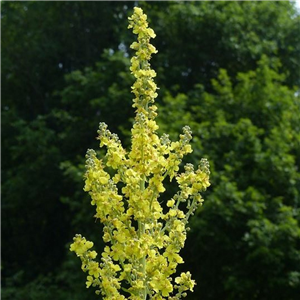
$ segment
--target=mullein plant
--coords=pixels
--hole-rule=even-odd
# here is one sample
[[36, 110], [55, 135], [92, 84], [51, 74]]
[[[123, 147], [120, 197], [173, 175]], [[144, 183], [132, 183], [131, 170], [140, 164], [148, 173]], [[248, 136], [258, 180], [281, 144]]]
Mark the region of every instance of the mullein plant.
[[[93, 242], [87, 240], [79, 234], [75, 236], [70, 248], [81, 259], [83, 271], [87, 273], [86, 287], [97, 287], [96, 294], [101, 294], [104, 299], [120, 300], [125, 299], [139, 300], [152, 299], [179, 299], [186, 296], [186, 291], [193, 290], [195, 283], [191, 278], [190, 272], [181, 273], [179, 277], [174, 276], [178, 264], [182, 264], [183, 260], [179, 253], [185, 244], [188, 219], [203, 202], [200, 192], [205, 190], [209, 185], [209, 166], [206, 159], [202, 159], [196, 171], [192, 164], [185, 164], [183, 172], [179, 172], [182, 159], [187, 154], [192, 152], [190, 141], [192, 137], [190, 128], [186, 125], [177, 142], [170, 142], [167, 134], [157, 135], [158, 126], [155, 121], [157, 107], [154, 105], [157, 87], [153, 79], [156, 75], [149, 62], [151, 55], [157, 52], [154, 46], [150, 44], [150, 39], [155, 37], [154, 31], [148, 27], [147, 17], [140, 8], [135, 7], [133, 15], [129, 18], [129, 26], [138, 37], [131, 47], [137, 53], [132, 57], [130, 69], [136, 80], [131, 88], [134, 95], [133, 106], [137, 110], [132, 130], [132, 141], [130, 153], [125, 151], [117, 135], [110, 132], [105, 123], [100, 123], [98, 133], [101, 147], [105, 146], [108, 150], [102, 159], [98, 159], [95, 150], [88, 149], [86, 157], [85, 191], [89, 192], [92, 200], [91, 204], [96, 207], [96, 217], [103, 225], [103, 240], [106, 245], [100, 259], [96, 260], [97, 252], [93, 250]], [[166, 178], [177, 181], [179, 188], [177, 193], [167, 201], [164, 209], [159, 201], [160, 194], [165, 191], [164, 182]]]

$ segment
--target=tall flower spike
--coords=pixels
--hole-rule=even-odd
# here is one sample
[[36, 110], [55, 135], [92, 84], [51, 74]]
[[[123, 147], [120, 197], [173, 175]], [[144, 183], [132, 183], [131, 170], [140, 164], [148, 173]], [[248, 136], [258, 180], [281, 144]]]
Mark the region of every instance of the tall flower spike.
[[[177, 266], [183, 262], [180, 252], [184, 245], [186, 238], [187, 225], [189, 218], [203, 201], [200, 192], [205, 190], [209, 185], [209, 165], [206, 159], [202, 159], [197, 170], [190, 164], [185, 165], [184, 172], [178, 173], [183, 156], [191, 152], [190, 141], [192, 137], [190, 128], [185, 126], [178, 142], [171, 142], [168, 135], [164, 134], [159, 138], [157, 134], [158, 127], [155, 121], [157, 107], [154, 104], [157, 88], [153, 79], [157, 74], [151, 69], [149, 61], [152, 54], [158, 52], [150, 43], [150, 39], [155, 37], [154, 31], [148, 27], [147, 17], [140, 8], [135, 7], [133, 15], [129, 19], [129, 26], [138, 37], [131, 47], [137, 53], [131, 60], [131, 72], [136, 79], [132, 87], [134, 95], [133, 106], [137, 111], [132, 131], [132, 144], [129, 154], [124, 150], [118, 137], [109, 131], [106, 124], [100, 123], [98, 133], [101, 147], [107, 147], [107, 152], [104, 158], [99, 160], [94, 150], [88, 150], [86, 158], [85, 191], [89, 192], [92, 199], [91, 204], [96, 206], [95, 217], [103, 223], [103, 240], [107, 245], [104, 249], [99, 262], [95, 260], [97, 255], [96, 251], [91, 250], [93, 244], [80, 235], [76, 235], [69, 249], [75, 252], [82, 262], [82, 270], [87, 273], [86, 287], [98, 287], [97, 294], [101, 294], [104, 299], [122, 300], [171, 299], [175, 300], [185, 296], [188, 290], [192, 291], [195, 283], [191, 278], [190, 272], [185, 272], [174, 278]], [[165, 191], [164, 182], [165, 177], [175, 178], [180, 190], [170, 199], [166, 201], [164, 211], [158, 198]], [[111, 171], [106, 171], [107, 166]]]
[[154, 102], [157, 95], [156, 91], [157, 87], [153, 79], [156, 75], [155, 71], [151, 69], [149, 61], [153, 53], [158, 53], [154, 46], [150, 44], [150, 38], [154, 38], [156, 36], [153, 30], [148, 27], [147, 16], [143, 13], [142, 9], [135, 7], [133, 16], [129, 18], [129, 24], [128, 28], [133, 28], [133, 33], [138, 35], [137, 42], [133, 42], [130, 47], [136, 51], [136, 55], [132, 57], [130, 70], [136, 79], [136, 81], [132, 87], [132, 91], [135, 96], [133, 107], [136, 107], [138, 112], [141, 112], [148, 116], [151, 109], [149, 106]]

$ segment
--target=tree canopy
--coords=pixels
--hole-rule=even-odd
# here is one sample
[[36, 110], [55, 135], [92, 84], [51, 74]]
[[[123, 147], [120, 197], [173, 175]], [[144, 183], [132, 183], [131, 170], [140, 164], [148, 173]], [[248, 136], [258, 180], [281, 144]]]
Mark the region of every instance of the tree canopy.
[[[299, 91], [300, 15], [290, 1], [261, 2], [257, 1], [186, 1], [154, 2], [139, 3], [148, 16], [157, 35], [154, 43], [158, 53], [151, 62], [157, 73], [159, 116], [158, 120], [161, 132], [168, 132], [174, 141], [184, 125], [189, 125], [193, 132], [193, 152], [188, 158], [196, 164], [204, 155], [212, 167], [212, 186], [205, 196], [206, 202], [193, 218], [183, 256], [197, 283], [195, 292], [187, 298], [209, 300], [296, 299], [300, 292], [300, 172], [300, 106]], [[86, 291], [82, 274], [77, 272], [78, 262], [67, 251], [73, 236], [77, 231], [94, 240], [99, 250], [103, 246], [99, 232], [100, 225], [90, 220], [94, 212], [83, 189], [84, 156], [87, 148], [97, 148], [96, 133], [99, 121], [107, 123], [112, 131], [118, 133], [125, 147], [129, 146], [130, 131], [133, 115], [131, 87], [133, 80], [129, 70], [131, 53], [129, 47], [133, 38], [127, 27], [127, 18], [132, 12], [134, 2], [2, 2], [1, 18], [2, 22], [2, 197], [2, 299], [95, 299], [94, 291]]]

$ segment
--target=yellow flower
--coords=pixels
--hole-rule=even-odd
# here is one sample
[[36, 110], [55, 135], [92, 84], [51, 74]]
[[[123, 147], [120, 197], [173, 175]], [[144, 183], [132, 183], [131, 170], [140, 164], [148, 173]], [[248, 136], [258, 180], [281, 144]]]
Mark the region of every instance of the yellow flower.
[[168, 200], [167, 205], [169, 207], [173, 207], [175, 203], [174, 199], [170, 200]]
[[78, 256], [80, 256], [84, 253], [88, 251], [87, 250], [93, 247], [93, 242], [88, 241], [80, 235], [76, 235], [73, 240], [75, 241], [70, 245], [70, 251], [74, 251]]
[[[125, 300], [122, 289], [130, 294], [127, 299], [133, 300], [150, 299], [158, 300], [167, 297], [177, 299], [179, 294], [184, 295], [183, 291], [192, 290], [195, 284], [189, 272], [183, 273], [174, 280], [177, 285], [172, 286], [172, 277], [176, 271], [177, 265], [184, 262], [179, 253], [186, 240], [186, 226], [189, 217], [203, 201], [199, 193], [209, 187], [209, 166], [206, 160], [202, 159], [196, 172], [191, 164], [185, 164], [183, 173], [179, 173], [179, 167], [185, 155], [192, 152], [190, 141], [192, 137], [190, 128], [185, 125], [178, 141], [172, 142], [165, 133], [161, 138], [157, 135], [158, 126], [155, 120], [157, 108], [155, 101], [157, 94], [157, 86], [153, 79], [156, 75], [149, 62], [152, 55], [158, 51], [150, 42], [150, 38], [155, 38], [154, 30], [148, 27], [147, 17], [140, 8], [135, 7], [133, 15], [129, 19], [129, 26], [137, 36], [137, 40], [130, 45], [136, 54], [132, 57], [130, 71], [136, 80], [131, 88], [134, 95], [133, 104], [136, 114], [131, 132], [132, 136], [130, 152], [126, 152], [117, 136], [109, 131], [108, 126], [104, 123], [99, 123], [98, 137], [101, 147], [106, 147], [106, 156], [99, 160], [95, 151], [88, 148], [86, 156], [85, 190], [91, 195], [91, 202], [96, 208], [95, 216], [103, 225], [103, 241], [107, 243], [101, 255], [101, 262], [96, 262], [97, 252], [90, 250], [94, 244], [80, 235], [75, 236], [69, 248], [81, 259], [83, 272], [88, 272], [86, 287], [98, 286], [97, 294], [102, 294], [104, 300]], [[166, 203], [167, 208], [163, 208], [159, 197], [165, 190], [164, 183], [167, 176], [171, 181], [175, 177], [180, 190]], [[178, 294], [172, 295], [174, 288], [178, 289]], [[184, 210], [185, 203], [187, 210], [185, 215]]]
[[95, 278], [99, 277], [100, 273], [100, 271], [99, 264], [96, 262], [92, 261], [88, 266], [89, 271], [89, 275], [93, 275]]
[[88, 288], [93, 284], [93, 280], [94, 280], [92, 276], [87, 276], [86, 287], [87, 288]]
[[97, 252], [95, 251], [89, 251], [88, 254], [89, 258], [94, 259], [96, 258], [97, 254]]

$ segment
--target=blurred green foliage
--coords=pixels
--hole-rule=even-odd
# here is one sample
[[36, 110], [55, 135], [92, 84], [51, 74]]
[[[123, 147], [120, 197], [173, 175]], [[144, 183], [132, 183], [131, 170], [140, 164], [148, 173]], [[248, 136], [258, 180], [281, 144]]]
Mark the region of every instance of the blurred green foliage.
[[[300, 134], [299, 99], [295, 98], [295, 93], [282, 84], [284, 78], [271, 68], [269, 60], [264, 55], [259, 62], [256, 70], [238, 74], [236, 79], [237, 83], [234, 87], [225, 70], [220, 70], [218, 78], [212, 81], [215, 93], [207, 93], [202, 85], [198, 85], [184, 97], [167, 95], [160, 111], [164, 118], [162, 126], [164, 131], [168, 128], [178, 132], [182, 121], [191, 124], [196, 136], [193, 148], [200, 152], [194, 152], [194, 160], [205, 154], [212, 163], [212, 187], [207, 195], [205, 204], [193, 220], [191, 233], [185, 249], [185, 256], [190, 268], [197, 270], [199, 286], [197, 293], [200, 299], [296, 299], [299, 292], [300, 246], [299, 208], [300, 176], [298, 168], [300, 155]], [[174, 121], [180, 116], [182, 120]], [[185, 114], [188, 105], [190, 110]]]
[[[212, 186], [205, 196], [206, 201], [192, 221], [191, 229], [183, 255], [187, 264], [197, 282], [194, 294], [189, 294], [189, 299], [264, 300], [295, 300], [300, 292], [300, 218], [299, 213], [300, 195], [300, 105], [299, 92], [300, 18], [291, 2], [222, 2], [177, 1], [173, 2], [139, 2], [157, 35], [154, 43], [159, 52], [152, 58], [152, 64], [158, 75], [157, 82], [160, 88], [158, 101], [160, 130], [175, 138], [186, 123], [194, 131], [193, 152], [188, 159], [196, 164], [202, 156], [208, 158], [212, 167]], [[96, 133], [99, 121], [106, 122], [112, 132], [118, 133], [126, 147], [130, 146], [130, 130], [133, 113], [130, 89], [133, 79], [129, 73], [130, 45], [133, 38], [127, 27], [127, 19], [135, 2], [31, 2], [2, 2], [2, 155], [2, 299], [42, 300], [55, 299], [74, 300], [97, 299], [92, 289], [86, 290], [78, 260], [68, 253], [68, 248], [74, 234], [79, 232], [98, 243], [97, 248], [102, 248], [101, 226], [91, 220], [94, 212], [83, 190], [84, 155], [87, 148], [97, 148]]]

